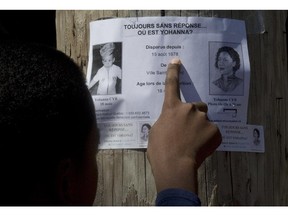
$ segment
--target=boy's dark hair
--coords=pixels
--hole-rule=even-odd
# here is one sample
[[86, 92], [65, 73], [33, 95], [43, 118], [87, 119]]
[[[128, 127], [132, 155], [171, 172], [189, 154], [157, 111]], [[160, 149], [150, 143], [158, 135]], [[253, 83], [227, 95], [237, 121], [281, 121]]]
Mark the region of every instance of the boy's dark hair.
[[[57, 165], [61, 159], [70, 158], [81, 158], [88, 135], [96, 122], [94, 106], [91, 96], [86, 86], [84, 75], [76, 64], [70, 58], [60, 51], [40, 45], [23, 43], [8, 40], [0, 42], [0, 170], [1, 174], [0, 181], [0, 205], [24, 205], [33, 191], [33, 187], [37, 187], [35, 183], [40, 179], [49, 182], [51, 189], [54, 188], [53, 176]], [[50, 195], [53, 196], [53, 190]]]

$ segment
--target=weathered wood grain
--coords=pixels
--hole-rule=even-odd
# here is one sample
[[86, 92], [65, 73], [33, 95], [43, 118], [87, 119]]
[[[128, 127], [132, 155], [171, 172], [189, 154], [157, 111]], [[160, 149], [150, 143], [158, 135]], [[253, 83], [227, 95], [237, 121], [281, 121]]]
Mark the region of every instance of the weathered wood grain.
[[[199, 188], [199, 195], [203, 205], [218, 205], [222, 206], [235, 205], [254, 205], [258, 206], [269, 205], [288, 205], [288, 144], [287, 140], [288, 106], [287, 94], [288, 90], [287, 51], [287, 35], [286, 31], [287, 11], [236, 11], [222, 10], [210, 11], [170, 10], [166, 11], [152, 10], [143, 11], [139, 10], [120, 10], [68, 11], [61, 10], [56, 12], [57, 40], [57, 47], [76, 61], [81, 67], [85, 74], [87, 69], [89, 40], [89, 21], [111, 17], [171, 16], [202, 16], [226, 18], [243, 19], [249, 24], [248, 33], [248, 42], [251, 70], [251, 77], [248, 116], [247, 123], [263, 125], [265, 130], [265, 140], [266, 150], [264, 154], [254, 153], [216, 152], [203, 163], [198, 172]], [[154, 205], [156, 195], [155, 184], [145, 150], [101, 150], [97, 156], [99, 176], [97, 193], [94, 205], [109, 206]], [[265, 32], [259, 32], [255, 18], [263, 18]]]

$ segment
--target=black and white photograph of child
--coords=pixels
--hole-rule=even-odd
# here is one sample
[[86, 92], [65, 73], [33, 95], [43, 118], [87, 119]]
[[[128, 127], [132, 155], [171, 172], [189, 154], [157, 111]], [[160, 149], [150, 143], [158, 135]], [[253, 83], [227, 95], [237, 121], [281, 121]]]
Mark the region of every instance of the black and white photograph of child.
[[106, 95], [121, 94], [122, 74], [122, 70], [121, 68], [122, 64], [121, 60], [122, 46], [122, 42], [116, 42], [112, 43], [107, 43], [93, 46], [93, 60], [91, 78], [88, 87], [92, 95]]
[[209, 42], [210, 70], [210, 95], [227, 95], [240, 96], [244, 94], [244, 79], [243, 66], [241, 65], [243, 61], [241, 61], [242, 57], [242, 50], [240, 44], [229, 43]]

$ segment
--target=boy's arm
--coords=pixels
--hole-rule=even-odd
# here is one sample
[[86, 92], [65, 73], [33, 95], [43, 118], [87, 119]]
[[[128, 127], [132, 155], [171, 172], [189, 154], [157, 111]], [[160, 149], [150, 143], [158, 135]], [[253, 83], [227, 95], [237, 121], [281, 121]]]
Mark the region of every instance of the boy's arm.
[[165, 84], [165, 96], [161, 114], [159, 118], [150, 130], [147, 152], [148, 157], [155, 180], [157, 191], [158, 193], [168, 189], [182, 189], [197, 194], [197, 170], [204, 160], [215, 151], [221, 142], [221, 135], [217, 126], [209, 121], [207, 115], [207, 105], [201, 102], [189, 103], [182, 103], [180, 99], [179, 78], [180, 64], [180, 60], [173, 60], [168, 67]]

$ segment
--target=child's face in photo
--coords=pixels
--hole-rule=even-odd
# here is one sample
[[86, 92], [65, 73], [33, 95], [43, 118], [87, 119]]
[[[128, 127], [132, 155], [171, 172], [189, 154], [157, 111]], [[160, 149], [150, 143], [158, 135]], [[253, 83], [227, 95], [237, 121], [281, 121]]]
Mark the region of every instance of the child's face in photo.
[[114, 56], [112, 55], [107, 56], [103, 57], [102, 62], [105, 68], [110, 68], [114, 62], [115, 60]]

